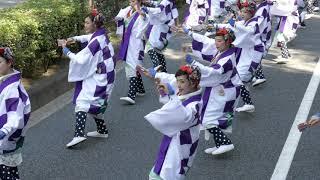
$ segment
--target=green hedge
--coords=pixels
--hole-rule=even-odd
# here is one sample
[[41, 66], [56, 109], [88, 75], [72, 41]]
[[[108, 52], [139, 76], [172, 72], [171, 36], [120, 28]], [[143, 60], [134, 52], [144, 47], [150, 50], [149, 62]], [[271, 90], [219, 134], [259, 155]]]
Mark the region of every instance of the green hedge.
[[59, 57], [60, 51], [57, 50], [56, 39], [69, 37], [74, 35], [79, 34], [85, 16], [88, 12], [87, 4], [83, 4], [84, 0], [28, 0], [28, 1], [13, 8], [5, 9], [0, 11], [0, 43], [12, 47], [15, 55], [16, 62], [15, 67], [23, 72], [24, 77], [32, 77], [36, 71], [40, 70], [45, 72], [50, 64]]

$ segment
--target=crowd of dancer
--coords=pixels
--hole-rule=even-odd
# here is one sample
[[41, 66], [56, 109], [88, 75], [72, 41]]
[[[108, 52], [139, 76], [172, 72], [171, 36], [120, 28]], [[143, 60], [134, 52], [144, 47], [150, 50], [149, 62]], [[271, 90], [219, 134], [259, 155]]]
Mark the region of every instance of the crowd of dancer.
[[[117, 56], [107, 35], [107, 31], [104, 27], [105, 16], [95, 10], [85, 18], [84, 27], [86, 34], [72, 37], [59, 41], [59, 46], [63, 47], [63, 52], [70, 60], [68, 82], [75, 82], [75, 89], [73, 101], [75, 105], [75, 125], [74, 138], [66, 145], [69, 149], [90, 137], [108, 138], [108, 130], [104, 117], [115, 81], [115, 67], [117, 59], [125, 62], [125, 72], [128, 83], [128, 94], [119, 99], [131, 105], [136, 104], [136, 96], [145, 96], [145, 89], [141, 76], [147, 76], [155, 82], [159, 95], [159, 101], [164, 105], [157, 110], [149, 113], [144, 118], [158, 131], [162, 133], [163, 137], [155, 164], [151, 169], [149, 176], [149, 180], [173, 180], [184, 179], [196, 155], [201, 129], [204, 130], [206, 139], [213, 135], [214, 145], [204, 150], [206, 154], [217, 155], [232, 151], [235, 147], [227, 134], [232, 132], [232, 124], [235, 112], [254, 112], [255, 108], [249, 88], [257, 86], [267, 81], [263, 68], [262, 59], [267, 56], [269, 48], [273, 45], [282, 52], [275, 61], [280, 64], [290, 61], [292, 56], [288, 49], [287, 44], [295, 38], [297, 29], [306, 27], [304, 19], [312, 16], [312, 12], [318, 10], [316, 1], [290, 0], [186, 0], [188, 7], [184, 15], [181, 31], [191, 39], [191, 47], [183, 47], [186, 54], [183, 66], [179, 67], [176, 72], [168, 72], [167, 67], [171, 65], [166, 60], [163, 52], [168, 45], [173, 34], [178, 32], [179, 27], [177, 21], [179, 16], [175, 0], [129, 0], [129, 6], [121, 9], [115, 19], [117, 27], [116, 32], [122, 39]], [[0, 96], [1, 100], [0, 129], [0, 179], [19, 179], [17, 166], [22, 162], [21, 151], [27, 123], [31, 112], [29, 97], [21, 82], [21, 73], [13, 68], [14, 62], [14, 56], [9, 47], [0, 47]], [[84, 133], [88, 114], [96, 121], [97, 130], [92, 132]], [[71, 52], [67, 45], [76, 42], [85, 43], [85, 47], [78, 53]], [[309, 121], [300, 125], [300, 129], [318, 124], [318, 114]], [[149, 54], [153, 67], [149, 68], [142, 67], [145, 54]], [[238, 103], [241, 98], [244, 104], [238, 107]]]

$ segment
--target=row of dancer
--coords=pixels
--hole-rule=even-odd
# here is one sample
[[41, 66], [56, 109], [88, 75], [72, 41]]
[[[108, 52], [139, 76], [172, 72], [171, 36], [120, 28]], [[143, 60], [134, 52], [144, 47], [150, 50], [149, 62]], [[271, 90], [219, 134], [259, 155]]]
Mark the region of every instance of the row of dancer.
[[[210, 64], [204, 65], [195, 61], [189, 54], [186, 58], [187, 66], [183, 66], [173, 75], [167, 73], [165, 59], [162, 52], [168, 44], [176, 19], [178, 15], [174, 0], [163, 0], [159, 2], [143, 2], [139, 0], [130, 0], [130, 6], [121, 10], [116, 18], [117, 24], [117, 33], [123, 37], [118, 58], [125, 61], [125, 72], [129, 82], [128, 96], [120, 99], [134, 105], [136, 96], [145, 94], [141, 77], [141, 73], [155, 78], [160, 95], [160, 99], [165, 105], [157, 111], [152, 112], [145, 117], [155, 128], [164, 134], [157, 160], [150, 174], [150, 179], [183, 179], [191, 166], [197, 148], [200, 130], [200, 126], [204, 127], [207, 133], [213, 135], [215, 142], [215, 146], [205, 150], [206, 153], [215, 155], [231, 151], [235, 147], [223, 131], [232, 125], [234, 110], [240, 95], [247, 105], [251, 105], [248, 92], [243, 83], [248, 83], [261, 64], [261, 60], [270, 39], [270, 18], [268, 8], [270, 3], [263, 1], [257, 4], [245, 2], [238, 2], [238, 8], [242, 11], [225, 8], [234, 14], [240, 14], [241, 20], [228, 19], [228, 24], [216, 20], [213, 24], [218, 30], [214, 33], [207, 33], [209, 37], [193, 32], [193, 28], [185, 28], [185, 32], [193, 38], [193, 54], [203, 59], [208, 60]], [[85, 30], [88, 35], [76, 36], [63, 41], [59, 43], [63, 48], [63, 53], [70, 58], [68, 81], [76, 83], [74, 96], [75, 110], [75, 127], [74, 138], [66, 146], [71, 147], [85, 140], [86, 136], [108, 138], [108, 130], [103, 116], [108, 104], [115, 81], [115, 53], [103, 27], [104, 17], [101, 13], [94, 12], [85, 18]], [[0, 48], [1, 74], [1, 85], [2, 107], [1, 122], [4, 122], [0, 130], [1, 150], [7, 156], [0, 156], [2, 161], [0, 175], [6, 179], [18, 179], [17, 167], [22, 161], [20, 150], [24, 139], [25, 129], [31, 110], [29, 98], [21, 83], [21, 74], [12, 68], [14, 60], [12, 53], [9, 48]], [[96, 122], [97, 130], [85, 134], [86, 119], [90, 114]], [[153, 68], [147, 70], [141, 67], [146, 47], [152, 60]], [[73, 53], [66, 47], [75, 41], [88, 44], [78, 53]], [[176, 117], [172, 109], [179, 109], [182, 116]], [[187, 25], [192, 13], [185, 20]], [[212, 15], [217, 11], [211, 10]], [[201, 43], [203, 48], [198, 48]], [[288, 31], [284, 28], [284, 34]], [[214, 34], [214, 38], [209, 35]]]

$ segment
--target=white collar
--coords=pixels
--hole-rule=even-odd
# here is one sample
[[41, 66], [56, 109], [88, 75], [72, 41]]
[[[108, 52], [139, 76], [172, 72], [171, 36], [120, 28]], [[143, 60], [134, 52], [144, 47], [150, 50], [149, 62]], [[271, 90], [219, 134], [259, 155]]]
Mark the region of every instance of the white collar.
[[3, 82], [4, 81], [11, 76], [20, 72], [17, 72], [19, 71], [13, 70], [13, 72], [9, 74], [1, 76], [0, 77], [0, 82]]
[[185, 100], [193, 96], [198, 95], [202, 93], [202, 89], [200, 87], [200, 89], [194, 92], [187, 94], [183, 95], [179, 95], [178, 98], [181, 100]]

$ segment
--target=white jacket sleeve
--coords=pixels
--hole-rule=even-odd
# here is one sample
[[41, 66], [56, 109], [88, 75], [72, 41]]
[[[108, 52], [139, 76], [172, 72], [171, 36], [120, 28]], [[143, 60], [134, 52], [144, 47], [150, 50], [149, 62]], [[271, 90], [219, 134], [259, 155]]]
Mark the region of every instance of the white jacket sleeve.
[[163, 134], [168, 136], [171, 137], [178, 133], [180, 131], [189, 128], [192, 122], [192, 118], [194, 117], [194, 113], [191, 108], [185, 107], [183, 106], [181, 101], [177, 98], [172, 98], [169, 102], [165, 104], [162, 108], [153, 112], [152, 112], [145, 116], [145, 118], [155, 129], [159, 131]]
[[[24, 107], [25, 107], [22, 101], [19, 97], [19, 93], [17, 89], [13, 91], [11, 90], [9, 91], [6, 96], [5, 99], [10, 99], [8, 98], [15, 99], [15, 100], [6, 105], [7, 111], [7, 121], [0, 130], [2, 131], [8, 136], [12, 135], [16, 130], [20, 128], [21, 130], [24, 126]], [[10, 110], [9, 112], [9, 109], [14, 109], [16, 110]]]
[[88, 35], [75, 36], [71, 38], [77, 41], [82, 43], [87, 42], [89, 42], [91, 37], [92, 37], [92, 34], [88, 34]]
[[222, 83], [228, 80], [229, 76], [225, 75], [227, 74], [223, 74], [224, 72], [223, 66], [217, 65], [217, 68], [209, 67], [210, 66], [205, 66], [198, 62], [195, 62], [194, 65], [198, 66], [201, 72], [201, 76], [200, 85], [202, 87], [213, 87], [217, 86], [221, 83]]

